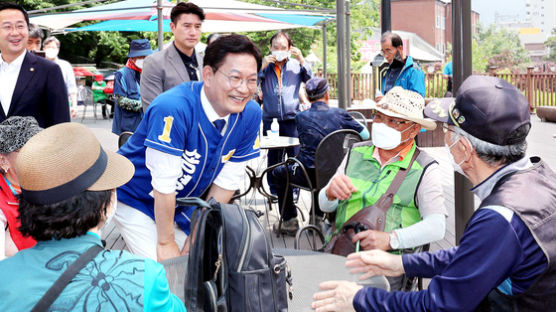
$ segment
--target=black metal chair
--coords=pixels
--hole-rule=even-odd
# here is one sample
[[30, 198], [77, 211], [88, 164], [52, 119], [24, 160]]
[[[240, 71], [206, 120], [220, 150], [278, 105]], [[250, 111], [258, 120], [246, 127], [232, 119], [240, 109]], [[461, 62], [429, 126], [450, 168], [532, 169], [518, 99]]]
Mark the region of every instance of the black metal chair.
[[124, 131], [119, 135], [118, 142], [118, 148], [121, 148], [133, 134], [133, 132], [128, 131]]
[[97, 119], [97, 115], [96, 111], [97, 107], [97, 103], [94, 102], [94, 98], [92, 89], [90, 87], [86, 86], [84, 87], [79, 89], [79, 97], [83, 102], [84, 107], [82, 116], [81, 121], [82, 123], [86, 115], [87, 107], [88, 106], [92, 106], [95, 121]]
[[[313, 185], [312, 180], [303, 164], [297, 158], [290, 158], [283, 162], [272, 167], [272, 169], [280, 165], [298, 164], [298, 169], [302, 170], [304, 176], [307, 183], [306, 185], [301, 185], [290, 183], [289, 169], [287, 173], [286, 185], [309, 191], [311, 194], [311, 209], [312, 213], [310, 218], [309, 225], [301, 228], [297, 231], [296, 235], [294, 248], [299, 249], [300, 243], [300, 239], [304, 233], [308, 238], [311, 233], [312, 239], [310, 242], [312, 250], [318, 250], [319, 248], [316, 243], [315, 235], [319, 237], [321, 245], [324, 244], [324, 235], [321, 229], [316, 226], [315, 205], [313, 194], [317, 194], [328, 182], [335, 173], [343, 158], [349, 149], [353, 144], [362, 140], [360, 136], [356, 131], [349, 129], [340, 129], [329, 134], [318, 144], [315, 154], [315, 182]], [[280, 233], [282, 222], [282, 210], [278, 226], [278, 233]], [[284, 196], [282, 207], [284, 207], [286, 196]], [[287, 186], [285, 192], [290, 191]]]

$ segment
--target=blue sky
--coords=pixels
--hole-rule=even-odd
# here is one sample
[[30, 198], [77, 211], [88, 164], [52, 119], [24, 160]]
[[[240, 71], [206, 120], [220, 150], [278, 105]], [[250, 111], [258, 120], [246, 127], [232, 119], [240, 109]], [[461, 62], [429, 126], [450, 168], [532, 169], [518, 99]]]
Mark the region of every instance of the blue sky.
[[472, 0], [472, 8], [480, 14], [480, 22], [484, 25], [488, 25], [494, 22], [496, 12], [503, 15], [519, 15], [521, 20], [525, 18], [525, 0]]

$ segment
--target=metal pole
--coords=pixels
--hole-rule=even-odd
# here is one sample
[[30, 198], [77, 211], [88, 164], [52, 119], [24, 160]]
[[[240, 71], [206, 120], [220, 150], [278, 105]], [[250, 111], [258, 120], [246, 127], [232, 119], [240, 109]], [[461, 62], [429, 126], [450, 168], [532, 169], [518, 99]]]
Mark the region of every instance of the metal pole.
[[323, 78], [327, 79], [327, 24], [325, 21], [322, 26], [323, 40]]
[[382, 34], [388, 31], [391, 31], [391, 1], [389, 0], [382, 0], [381, 3], [381, 32]]
[[[472, 53], [471, 49], [472, 45], [471, 14], [471, 0], [452, 0], [453, 41], [453, 92], [455, 94], [465, 79], [472, 74]], [[467, 223], [474, 211], [474, 199], [473, 194], [469, 191], [472, 186], [471, 182], [461, 174], [454, 172], [454, 192], [455, 212], [456, 234], [456, 242], [458, 245]]]
[[347, 72], [345, 85], [346, 87], [346, 103], [345, 107], [351, 107], [351, 98], [352, 94], [351, 85], [351, 81], [352, 77], [351, 72], [351, 38], [350, 34], [351, 30], [350, 21], [350, 0], [345, 0], [346, 10], [345, 12], [346, 16], [345, 24], [346, 22], [345, 33], [346, 40], [345, 57], [346, 68]]
[[338, 86], [337, 94], [338, 102], [338, 107], [345, 109], [346, 107], [346, 75], [345, 52], [345, 0], [336, 0], [337, 18], [337, 54], [338, 64], [337, 68]]
[[163, 21], [162, 0], [157, 0], [157, 4], [158, 22], [158, 48], [160, 52], [163, 48], [163, 36], [164, 32], [163, 27]]

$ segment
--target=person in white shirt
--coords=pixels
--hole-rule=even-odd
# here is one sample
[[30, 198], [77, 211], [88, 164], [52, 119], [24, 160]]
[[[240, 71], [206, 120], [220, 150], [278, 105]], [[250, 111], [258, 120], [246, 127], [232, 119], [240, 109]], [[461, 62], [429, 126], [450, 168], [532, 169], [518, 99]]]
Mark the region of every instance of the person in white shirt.
[[51, 36], [45, 39], [44, 44], [43, 50], [44, 50], [46, 59], [56, 63], [61, 69], [64, 80], [69, 98], [70, 102], [70, 110], [72, 117], [76, 117], [76, 112], [74, 108], [77, 102], [77, 91], [76, 80], [72, 65], [68, 61], [58, 58], [59, 51], [61, 46], [60, 41], [55, 37]]

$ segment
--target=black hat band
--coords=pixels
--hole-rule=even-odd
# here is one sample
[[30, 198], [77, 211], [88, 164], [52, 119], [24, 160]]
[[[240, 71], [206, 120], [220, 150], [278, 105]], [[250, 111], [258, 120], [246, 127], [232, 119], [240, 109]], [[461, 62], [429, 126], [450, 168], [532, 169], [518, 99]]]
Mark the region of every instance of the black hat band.
[[57, 203], [70, 198], [84, 191], [96, 182], [102, 175], [107, 167], [108, 159], [107, 155], [104, 150], [100, 146], [100, 152], [97, 159], [93, 165], [74, 179], [56, 187], [47, 190], [33, 191], [22, 189], [22, 197], [29, 202], [37, 204], [46, 205]]

